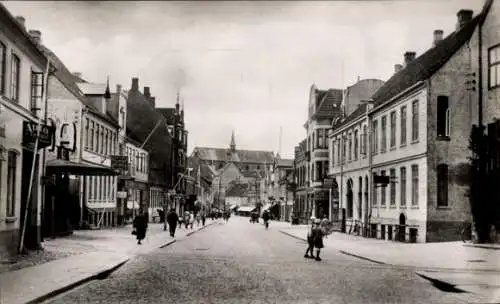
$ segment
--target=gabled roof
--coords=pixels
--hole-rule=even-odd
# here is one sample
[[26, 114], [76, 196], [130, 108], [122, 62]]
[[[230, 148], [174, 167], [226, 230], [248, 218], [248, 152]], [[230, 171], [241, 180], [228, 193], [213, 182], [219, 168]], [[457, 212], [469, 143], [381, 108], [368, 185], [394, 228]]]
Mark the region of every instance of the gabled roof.
[[175, 121], [175, 115], [176, 109], [174, 108], [156, 108], [156, 109], [166, 120], [169, 125], [173, 125]]
[[480, 15], [478, 15], [467, 24], [457, 31], [453, 32], [435, 46], [428, 50], [420, 56], [416, 58], [404, 68], [392, 76], [372, 97], [376, 105], [387, 101], [394, 96], [400, 93], [421, 81], [428, 79], [444, 65], [471, 37], [478, 23]]
[[71, 73], [60, 59], [49, 49], [40, 43], [39, 46], [40, 50], [49, 58], [52, 65], [55, 69], [54, 74], [57, 79], [62, 83], [65, 88], [87, 107], [90, 112], [111, 124], [118, 127], [117, 121], [108, 115], [100, 112], [87, 98], [84, 94], [79, 88], [76, 81], [76, 80], [80, 79]]
[[225, 161], [232, 160], [237, 162], [252, 163], [272, 163], [274, 159], [274, 155], [273, 152], [269, 151], [243, 150], [236, 150], [235, 155], [231, 155], [233, 154], [230, 149], [217, 148], [199, 147], [195, 147], [193, 151], [193, 155], [198, 152], [198, 157], [204, 160]]
[[318, 97], [316, 110], [313, 117], [318, 118], [332, 118], [336, 114], [341, 114], [341, 108], [340, 106], [342, 102], [343, 94], [342, 89], [330, 89], [326, 91], [317, 90]]
[[277, 166], [280, 167], [293, 167], [294, 160], [292, 159], [279, 159], [277, 163]]
[[256, 170], [251, 170], [241, 171], [242, 175], [246, 178], [262, 178], [263, 174], [264, 175], [262, 171], [260, 170], [254, 169]]
[[360, 105], [352, 114], [348, 116], [343, 120], [339, 121], [338, 123], [333, 126], [334, 130], [335, 131], [343, 126], [344, 126], [364, 115], [367, 113], [367, 104], [365, 103], [361, 104]]
[[107, 84], [93, 83], [83, 82], [81, 83], [77, 83], [77, 85], [82, 92], [87, 95], [103, 95], [106, 89]]
[[234, 184], [228, 189], [227, 189], [225, 193], [226, 197], [246, 197], [248, 194], [248, 185], [246, 184], [236, 184], [238, 183]]

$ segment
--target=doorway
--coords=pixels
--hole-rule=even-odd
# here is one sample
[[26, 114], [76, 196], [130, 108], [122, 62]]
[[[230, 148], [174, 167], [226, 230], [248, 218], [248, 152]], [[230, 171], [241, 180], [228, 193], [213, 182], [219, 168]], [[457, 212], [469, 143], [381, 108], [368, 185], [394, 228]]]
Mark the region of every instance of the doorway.
[[353, 183], [351, 179], [349, 179], [347, 183], [347, 191], [346, 195], [347, 201], [347, 218], [352, 218], [353, 216]]
[[399, 221], [398, 236], [398, 241], [403, 242], [405, 242], [406, 236], [406, 218], [404, 214], [402, 212], [399, 217]]
[[[22, 230], [24, 226], [26, 211], [28, 212], [26, 219], [26, 227], [24, 239], [24, 246], [28, 249], [38, 249], [40, 246], [39, 242], [41, 239], [41, 232], [37, 224], [37, 212], [38, 207], [37, 203], [38, 195], [38, 174], [39, 156], [37, 153], [36, 155], [33, 178], [33, 182], [30, 183], [31, 173], [35, 153], [27, 149], [23, 149], [22, 156], [22, 165], [21, 188], [21, 207], [20, 230]], [[30, 204], [27, 211], [26, 209], [27, 206], [28, 194], [31, 183]]]

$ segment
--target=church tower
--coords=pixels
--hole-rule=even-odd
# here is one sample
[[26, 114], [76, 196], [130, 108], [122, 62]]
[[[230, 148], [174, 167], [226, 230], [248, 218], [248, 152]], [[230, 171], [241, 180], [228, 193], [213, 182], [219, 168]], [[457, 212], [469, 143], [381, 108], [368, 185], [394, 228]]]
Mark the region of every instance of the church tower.
[[230, 146], [231, 152], [234, 152], [232, 153], [236, 152], [236, 146], [235, 142], [234, 129], [232, 132]]

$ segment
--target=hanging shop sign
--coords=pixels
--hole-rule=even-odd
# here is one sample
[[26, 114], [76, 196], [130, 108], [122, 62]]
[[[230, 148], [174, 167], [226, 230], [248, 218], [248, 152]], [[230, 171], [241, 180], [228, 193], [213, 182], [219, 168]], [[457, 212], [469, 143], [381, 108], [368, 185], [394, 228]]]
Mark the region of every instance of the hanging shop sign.
[[54, 130], [51, 126], [40, 124], [40, 132], [38, 133], [38, 124], [34, 122], [23, 121], [23, 134], [22, 138], [24, 146], [30, 147], [34, 147], [38, 134], [39, 134], [38, 140], [38, 144], [37, 149], [42, 149], [51, 145], [54, 134]]

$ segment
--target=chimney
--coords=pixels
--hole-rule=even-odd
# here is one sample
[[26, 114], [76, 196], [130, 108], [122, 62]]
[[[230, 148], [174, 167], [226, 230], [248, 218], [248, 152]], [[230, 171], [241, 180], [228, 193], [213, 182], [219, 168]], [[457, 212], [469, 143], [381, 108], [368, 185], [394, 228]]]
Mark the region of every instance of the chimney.
[[408, 51], [404, 53], [404, 58], [405, 66], [407, 66], [410, 62], [414, 60], [416, 56], [416, 52], [412, 52]]
[[119, 93], [120, 94], [122, 89], [122, 85], [118, 84], [116, 84], [116, 92], [119, 97]]
[[73, 76], [80, 78], [82, 77], [82, 73], [80, 72], [73, 72], [73, 74], [72, 72]]
[[456, 29], [457, 31], [464, 27], [466, 24], [472, 20], [473, 12], [472, 10], [462, 9], [457, 13], [457, 22]]
[[28, 32], [31, 37], [37, 44], [41, 44], [41, 32], [38, 30], [29, 30]]
[[433, 46], [436, 46], [439, 42], [443, 40], [443, 34], [444, 34], [443, 30], [439, 29], [435, 30], [434, 29], [433, 36]]
[[139, 87], [139, 79], [137, 77], [133, 77], [135, 78], [132, 78], [132, 82], [131, 91], [138, 91]]
[[23, 28], [24, 30], [25, 28], [25, 18], [22, 16], [17, 16], [15, 17], [17, 21]]
[[397, 73], [401, 70], [403, 69], [403, 65], [399, 64], [395, 64], [394, 66], [394, 70], [396, 74]]
[[157, 98], [153, 97], [149, 97], [149, 101], [153, 108], [155, 108], [155, 99]]
[[144, 96], [149, 97], [147, 98], [151, 97], [150, 91], [150, 87], [145, 86], [143, 92]]

